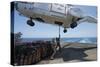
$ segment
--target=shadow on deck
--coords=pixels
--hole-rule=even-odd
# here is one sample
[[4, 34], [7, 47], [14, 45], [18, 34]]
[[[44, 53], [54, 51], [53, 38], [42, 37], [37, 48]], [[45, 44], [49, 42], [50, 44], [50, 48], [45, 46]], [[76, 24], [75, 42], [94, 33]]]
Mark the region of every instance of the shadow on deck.
[[55, 56], [55, 59], [59, 58], [63, 58], [63, 61], [69, 61], [74, 60], [87, 61], [94, 61], [90, 59], [85, 59], [83, 58], [89, 56], [84, 52], [87, 50], [98, 48], [96, 47], [83, 48], [76, 48], [70, 47], [68, 48], [62, 48], [62, 52], [60, 53], [58, 50]]

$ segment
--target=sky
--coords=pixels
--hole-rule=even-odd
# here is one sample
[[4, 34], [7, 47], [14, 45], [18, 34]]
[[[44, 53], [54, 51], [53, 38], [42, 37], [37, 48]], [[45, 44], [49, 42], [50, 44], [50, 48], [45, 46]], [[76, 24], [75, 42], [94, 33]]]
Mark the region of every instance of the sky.
[[[32, 27], [28, 25], [27, 25], [26, 21], [30, 18], [28, 18], [24, 16], [19, 15], [19, 11], [18, 13], [15, 9], [15, 13], [14, 11], [15, 14], [14, 19], [14, 33], [21, 32], [23, 34], [22, 37], [23, 38], [51, 38], [58, 37], [58, 33], [59, 35], [58, 30], [59, 27], [54, 25], [41, 23], [37, 21], [32, 20], [35, 22], [35, 26], [33, 27]], [[79, 24], [76, 28], [72, 29], [70, 28], [66, 29], [69, 31], [67, 33], [63, 33], [63, 29], [61, 26], [61, 33], [60, 31], [61, 34], [62, 39], [63, 37], [65, 38], [69, 37], [67, 38], [72, 37], [70, 38], [79, 37], [97, 37], [97, 24], [84, 22], [84, 23]], [[93, 6], [84, 6], [80, 5], [82, 6], [78, 5], [75, 5], [75, 7], [77, 7], [81, 9], [84, 13], [85, 15], [94, 16], [92, 17], [97, 17], [97, 7]]]

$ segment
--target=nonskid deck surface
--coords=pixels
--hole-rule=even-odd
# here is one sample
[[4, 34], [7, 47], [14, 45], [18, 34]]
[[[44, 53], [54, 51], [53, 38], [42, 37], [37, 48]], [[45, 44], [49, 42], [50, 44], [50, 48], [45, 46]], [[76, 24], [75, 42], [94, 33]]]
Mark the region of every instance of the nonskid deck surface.
[[96, 44], [80, 43], [65, 43], [61, 44], [61, 51], [57, 51], [55, 55], [53, 60], [50, 59], [51, 56], [53, 52], [52, 50], [53, 50], [51, 47], [52, 43], [48, 42], [50, 41], [44, 42], [46, 41], [42, 42], [44, 41], [36, 41], [38, 42], [26, 43], [21, 43], [24, 45], [17, 45], [15, 51], [16, 49], [15, 55], [16, 59], [15, 57], [15, 64], [18, 65], [27, 65], [42, 64], [50, 64], [59, 63], [72, 62], [87, 61], [96, 61], [97, 59], [97, 46]]
[[61, 52], [58, 51], [55, 56], [53, 60], [50, 60], [50, 58], [47, 58], [39, 62], [38, 64], [49, 64], [60, 63], [73, 62], [77, 62], [90, 61], [96, 61], [97, 59], [97, 48], [96, 44], [89, 44], [75, 43], [65, 43], [64, 45], [63, 43], [62, 50]]

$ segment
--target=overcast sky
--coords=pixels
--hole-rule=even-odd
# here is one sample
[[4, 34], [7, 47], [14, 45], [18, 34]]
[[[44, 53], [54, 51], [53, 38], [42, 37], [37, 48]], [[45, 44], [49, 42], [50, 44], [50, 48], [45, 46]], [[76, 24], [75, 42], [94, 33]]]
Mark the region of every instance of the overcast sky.
[[[22, 16], [21, 17], [17, 11], [15, 11], [15, 15], [14, 26], [14, 30], [15, 34], [17, 32], [22, 32], [23, 35], [21, 36], [24, 38], [44, 38], [51, 37], [49, 38], [56, 37], [58, 36], [58, 26], [47, 24], [42, 23], [35, 21], [35, 26], [34, 27], [30, 27], [29, 24], [28, 26], [26, 22], [29, 18]], [[94, 24], [85, 22], [80, 24], [76, 27], [77, 28], [71, 29], [69, 28], [67, 33], [63, 33], [63, 28], [61, 28], [61, 37], [66, 37], [64, 38], [71, 37], [97, 37], [97, 24]], [[74, 7], [77, 7], [81, 9], [83, 11], [85, 15], [89, 15], [92, 16], [97, 17], [97, 8], [94, 6], [81, 6], [77, 5]]]

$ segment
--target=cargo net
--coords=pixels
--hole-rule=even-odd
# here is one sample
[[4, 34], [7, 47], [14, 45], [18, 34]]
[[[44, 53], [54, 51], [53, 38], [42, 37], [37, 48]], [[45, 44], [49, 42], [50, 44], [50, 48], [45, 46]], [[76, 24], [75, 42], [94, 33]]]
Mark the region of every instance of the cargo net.
[[52, 43], [49, 41], [36, 41], [38, 42], [24, 43], [19, 44], [21, 45], [16, 45], [14, 49], [15, 50], [14, 54], [15, 52], [14, 57], [14, 65], [28, 65], [35, 64], [42, 60], [42, 59], [49, 58], [53, 52], [52, 45], [51, 47]]

